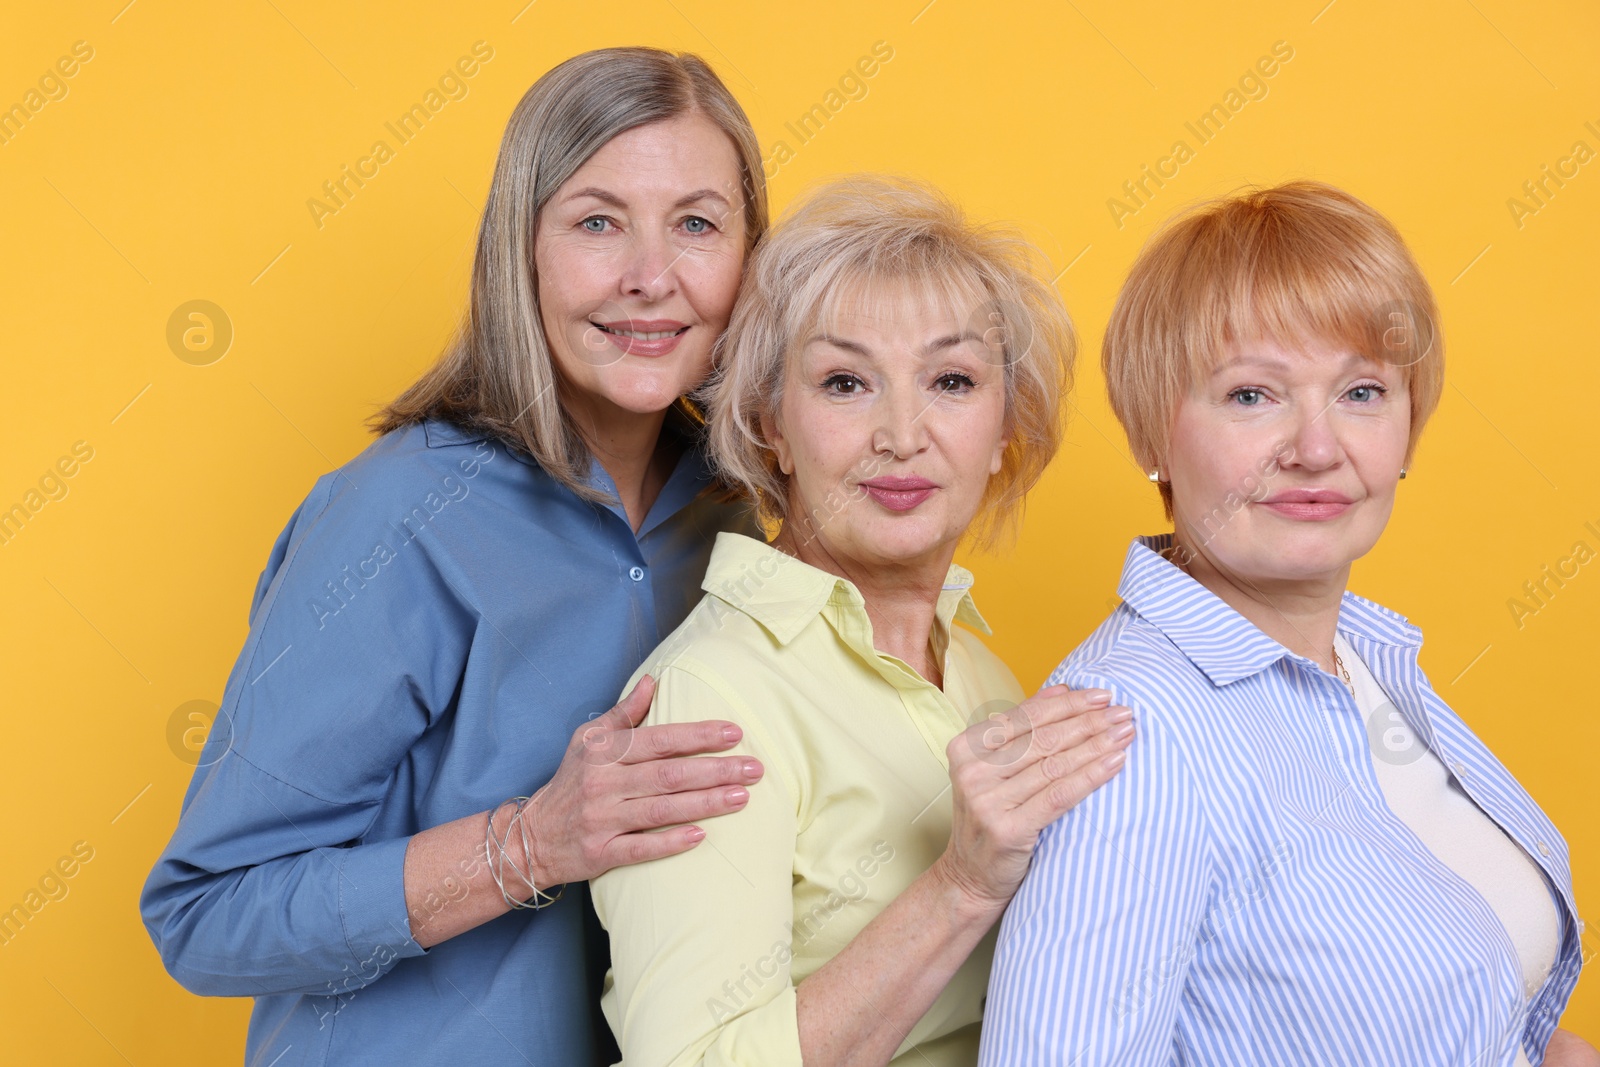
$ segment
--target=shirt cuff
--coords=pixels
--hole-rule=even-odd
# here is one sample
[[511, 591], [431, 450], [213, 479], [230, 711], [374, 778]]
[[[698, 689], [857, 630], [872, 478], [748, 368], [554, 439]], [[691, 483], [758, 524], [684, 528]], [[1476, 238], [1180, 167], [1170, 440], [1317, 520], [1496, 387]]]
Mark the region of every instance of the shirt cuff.
[[425, 949], [411, 936], [404, 884], [404, 861], [410, 838], [400, 838], [359, 845], [342, 851], [338, 883], [339, 913], [343, 934], [361, 982], [370, 982], [391, 968], [399, 959], [425, 954]]
[[803, 1067], [798, 1029], [797, 994], [793, 984], [787, 984], [772, 1000], [731, 1021], [717, 1033], [715, 1041], [704, 1060], [707, 1067], [756, 1067]]

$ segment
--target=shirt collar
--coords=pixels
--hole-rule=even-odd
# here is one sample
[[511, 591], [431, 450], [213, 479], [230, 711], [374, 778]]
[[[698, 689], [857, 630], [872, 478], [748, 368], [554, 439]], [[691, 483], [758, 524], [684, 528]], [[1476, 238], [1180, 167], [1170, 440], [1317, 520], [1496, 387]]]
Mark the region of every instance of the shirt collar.
[[[829, 604], [865, 613], [864, 599], [854, 583], [810, 565], [750, 536], [724, 531], [718, 533], [701, 588], [758, 622], [781, 646], [788, 643]], [[993, 632], [978, 610], [970, 592], [975, 579], [970, 571], [954, 563], [950, 564], [936, 607], [936, 617], [947, 631], [953, 619], [989, 636]]]
[[[681, 455], [637, 532], [637, 537], [642, 538], [657, 526], [686, 506], [715, 481], [714, 470], [701, 432], [675, 406], [669, 410], [661, 432], [677, 436], [682, 447]], [[601, 464], [590, 457], [586, 472], [579, 477], [581, 482], [607, 495], [611, 500], [601, 505], [627, 523], [626, 513], [620, 502], [614, 481]]]
[[471, 431], [450, 422], [436, 418], [427, 418], [422, 423], [425, 442], [428, 448], [438, 448], [454, 445], [472, 443], [489, 439], [486, 433]]
[[1422, 643], [1422, 631], [1402, 615], [1352, 592], [1346, 591], [1342, 600], [1339, 629], [1347, 635], [1354, 635], [1382, 644], [1419, 650]]
[[[1117, 594], [1144, 619], [1156, 627], [1219, 687], [1258, 673], [1286, 656], [1312, 666], [1312, 661], [1285, 648], [1160, 553], [1173, 545], [1173, 534], [1138, 537], [1130, 544]], [[1346, 634], [1387, 645], [1420, 648], [1421, 632], [1401, 615], [1346, 590], [1342, 598], [1338, 629]]]
[[[642, 537], [697, 497], [714, 479], [714, 472], [698, 425], [690, 415], [675, 405], [668, 412], [661, 432], [675, 435], [682, 442], [683, 452], [636, 535]], [[490, 434], [462, 427], [441, 419], [431, 418], [423, 421], [425, 441], [430, 449], [490, 440]], [[580, 482], [609, 496], [613, 502], [602, 505], [626, 521], [626, 514], [617, 498], [616, 486], [604, 467], [590, 456], [585, 470], [579, 477]], [[543, 471], [536, 460], [519, 449], [507, 448], [507, 452], [527, 466]]]

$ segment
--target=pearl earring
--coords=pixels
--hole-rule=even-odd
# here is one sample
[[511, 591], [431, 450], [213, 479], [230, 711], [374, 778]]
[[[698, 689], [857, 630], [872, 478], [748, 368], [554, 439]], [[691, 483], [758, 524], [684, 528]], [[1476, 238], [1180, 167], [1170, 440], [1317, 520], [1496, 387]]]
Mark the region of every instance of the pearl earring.
[[1407, 477], [1407, 468], [1403, 467], [1400, 469], [1399, 478], [1402, 480]]
[[1160, 468], [1157, 467], [1150, 470], [1147, 474], [1148, 480], [1153, 483], [1159, 483], [1161, 479], [1160, 476]]

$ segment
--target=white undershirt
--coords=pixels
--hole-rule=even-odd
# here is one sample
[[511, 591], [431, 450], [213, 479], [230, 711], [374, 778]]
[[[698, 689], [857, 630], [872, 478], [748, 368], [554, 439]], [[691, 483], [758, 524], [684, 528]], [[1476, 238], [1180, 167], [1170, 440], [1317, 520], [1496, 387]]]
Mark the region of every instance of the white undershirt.
[[[1443, 863], [1477, 890], [1500, 919], [1517, 953], [1522, 968], [1526, 997], [1538, 991], [1557, 956], [1560, 932], [1558, 914], [1541, 869], [1461, 788], [1436, 755], [1422, 743], [1344, 638], [1336, 633], [1335, 648], [1350, 673], [1358, 708], [1369, 727], [1374, 768], [1389, 807]], [[1529, 1063], [1519, 1044], [1515, 1067], [1525, 1067]]]

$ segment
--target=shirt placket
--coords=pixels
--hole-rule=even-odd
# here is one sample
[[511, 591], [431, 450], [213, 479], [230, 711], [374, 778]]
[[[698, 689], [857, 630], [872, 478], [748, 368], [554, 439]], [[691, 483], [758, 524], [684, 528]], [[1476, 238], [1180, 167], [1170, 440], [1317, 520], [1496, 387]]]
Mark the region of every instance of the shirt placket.
[[[1364, 777], [1375, 790], [1374, 805], [1379, 817], [1391, 834], [1398, 836], [1426, 863], [1436, 879], [1454, 885], [1477, 903], [1482, 923], [1487, 928], [1499, 931], [1503, 962], [1514, 972], [1513, 988], [1522, 989], [1521, 969], [1518, 953], [1498, 915], [1478, 888], [1438, 857], [1388, 805], [1369, 755], [1363, 765]], [[1380, 691], [1401, 714], [1415, 732], [1418, 741], [1426, 745], [1445, 767], [1455, 782], [1484, 815], [1527, 852], [1523, 839], [1477, 795], [1469, 781], [1468, 767], [1451, 750], [1411, 687], [1403, 685], [1384, 685], [1370, 669], [1374, 658], [1369, 649], [1357, 648]], [[1342, 695], [1354, 711], [1366, 737], [1365, 724], [1360, 722], [1360, 710], [1353, 696], [1346, 690]], [[1528, 1012], [1537, 1001], [1519, 997], [1519, 1008]], [[1540, 864], [1541, 872], [1550, 877]]]
[[877, 673], [896, 690], [903, 709], [940, 765], [948, 770], [947, 738], [941, 739], [940, 720], [951, 725], [963, 722], [945, 692], [934, 686], [897, 657], [880, 652], [873, 643], [870, 619], [865, 614], [864, 606], [841, 598], [846, 595], [836, 589], [830, 603], [835, 628], [852, 648], [875, 668]]

